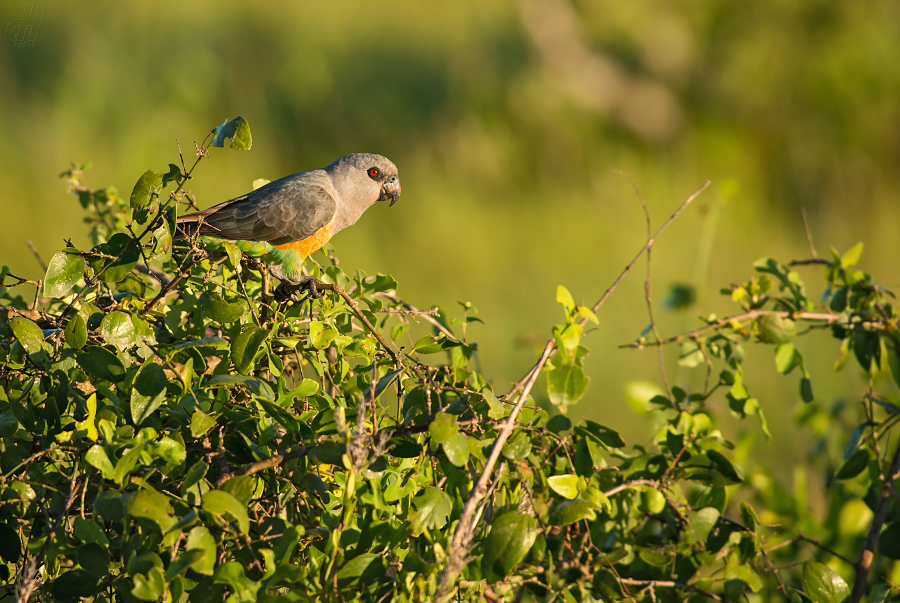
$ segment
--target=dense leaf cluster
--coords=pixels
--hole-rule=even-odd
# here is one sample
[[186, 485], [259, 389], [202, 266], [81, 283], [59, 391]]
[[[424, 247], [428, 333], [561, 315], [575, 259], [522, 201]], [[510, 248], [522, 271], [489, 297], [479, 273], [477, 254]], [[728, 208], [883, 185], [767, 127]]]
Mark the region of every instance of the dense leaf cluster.
[[[648, 445], [628, 446], [615, 429], [589, 420], [573, 424], [563, 412], [587, 393], [585, 326], [597, 318], [562, 286], [556, 294], [566, 320], [552, 328], [546, 352], [534, 370], [545, 374], [546, 395], [530, 396], [532, 377], [501, 394], [477, 369], [477, 346], [466, 337], [474, 308], [464, 303], [462, 317], [420, 312], [398, 298], [392, 277], [344, 273], [328, 255], [308, 271], [336, 287], [319, 300], [274, 301], [265, 268], [227, 243], [172, 241], [174, 214], [191, 199], [182, 188], [194, 170], [183, 163], [164, 173], [145, 172], [127, 200], [112, 189], [89, 190], [78, 165], [64, 174], [86, 211], [94, 246], [88, 251], [67, 247], [54, 254], [33, 303], [16, 294], [29, 283], [4, 272], [0, 328], [0, 578], [3, 600], [208, 601], [419, 601], [447, 595], [457, 600], [610, 601], [752, 600], [841, 601], [851, 593], [845, 578], [854, 574], [872, 600], [887, 601], [900, 552], [900, 511], [893, 482], [900, 464], [892, 434], [900, 408], [878, 389], [884, 375], [900, 377], [896, 317], [889, 292], [853, 267], [862, 248], [825, 262], [827, 288], [819, 303], [811, 301], [796, 270], [768, 259], [756, 264], [758, 276], [727, 291], [743, 310], [681, 336], [681, 364], [707, 370], [703, 386], [692, 392], [673, 386], [644, 397], [660, 428]], [[775, 345], [776, 368], [785, 373], [800, 369], [803, 423], [820, 436], [820, 453], [810, 464], [831, 481], [825, 520], [808, 509], [802, 468], [792, 496], [751, 459], [735, 462], [735, 446], [718, 430], [714, 407], [724, 399], [734, 415], [758, 417], [767, 433], [762, 403], [751, 396], [742, 370], [743, 346], [749, 341]], [[853, 354], [869, 375], [861, 405], [828, 408], [819, 403], [795, 340], [800, 321], [829, 329], [840, 342], [838, 368]], [[213, 130], [212, 145], [250, 148], [249, 126], [241, 117]], [[857, 413], [864, 415], [849, 434], [833, 423]], [[467, 503], [475, 510], [471, 534], [461, 528]], [[636, 347], [667, 344], [640, 338]]]

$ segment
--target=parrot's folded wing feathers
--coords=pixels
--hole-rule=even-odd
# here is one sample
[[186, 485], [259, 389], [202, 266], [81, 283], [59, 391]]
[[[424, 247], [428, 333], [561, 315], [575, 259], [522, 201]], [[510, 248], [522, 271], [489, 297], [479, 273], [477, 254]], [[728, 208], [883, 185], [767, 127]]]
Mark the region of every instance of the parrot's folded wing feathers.
[[199, 234], [229, 239], [265, 241], [275, 245], [280, 245], [309, 238], [331, 222], [336, 212], [336, 201], [330, 190], [330, 177], [321, 170], [314, 170], [278, 179], [252, 192], [205, 210], [179, 218], [179, 225], [190, 232], [190, 223], [199, 223]]

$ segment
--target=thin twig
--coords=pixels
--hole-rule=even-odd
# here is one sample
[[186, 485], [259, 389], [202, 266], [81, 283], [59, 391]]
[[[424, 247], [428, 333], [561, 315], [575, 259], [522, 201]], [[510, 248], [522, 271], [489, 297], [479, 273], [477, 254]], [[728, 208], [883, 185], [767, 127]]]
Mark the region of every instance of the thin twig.
[[849, 565], [854, 566], [853, 561], [816, 540], [799, 533], [798, 536], [767, 548], [763, 552], [767, 554], [784, 547], [792, 545], [798, 542], [805, 542], [811, 544], [820, 549], [841, 560]]
[[[651, 329], [657, 341], [660, 339], [659, 332], [655, 321], [652, 304], [651, 293], [652, 289], [651, 282], [652, 246], [648, 246], [646, 251], [647, 263], [647, 269], [644, 287], [645, 291], [645, 298]], [[645, 216], [647, 241], [650, 241], [652, 237], [652, 229], [650, 213], [646, 204], [636, 184], [626, 172], [618, 170], [613, 170], [626, 178], [631, 184], [641, 204]], [[665, 367], [662, 346], [657, 346], [658, 361], [669, 401], [673, 408], [677, 409], [674, 397], [671, 390]]]
[[[641, 348], [651, 346], [659, 346], [694, 338], [709, 331], [714, 330], [733, 322], [740, 322], [766, 316], [775, 316], [797, 320], [820, 322], [831, 324], [839, 321], [842, 317], [837, 314], [805, 312], [795, 312], [768, 310], [753, 310], [742, 314], [724, 318], [689, 332], [654, 342], [645, 342], [622, 344], [620, 348]], [[884, 325], [880, 322], [870, 321], [855, 324], [861, 326], [876, 329], [883, 329]]]
[[674, 581], [654, 580], [641, 580], [629, 578], [618, 578], [618, 581], [623, 584], [653, 588], [671, 588], [693, 592], [713, 600], [725, 603], [726, 599], [708, 591], [699, 588], [693, 585]]
[[252, 474], [271, 468], [276, 467], [288, 460], [301, 458], [307, 455], [314, 446], [303, 446], [287, 453], [274, 455], [256, 462], [250, 463], [232, 472], [224, 473], [217, 479], [216, 486], [219, 488], [232, 478]]
[[804, 207], [801, 206], [801, 212], [804, 224], [806, 234], [812, 258], [818, 259], [818, 255], [814, 246], [813, 239], [806, 212]]
[[46, 274], [48, 266], [47, 265], [42, 258], [39, 252], [34, 244], [31, 240], [27, 240], [26, 243], [29, 249], [32, 253], [38, 262], [42, 269], [43, 273]]
[[399, 298], [393, 290], [389, 292], [380, 292], [376, 294], [385, 297], [393, 302], [401, 304], [405, 310], [415, 315], [420, 316], [427, 322], [433, 326], [445, 335], [455, 340], [458, 338], [436, 319], [432, 318], [431, 312], [437, 313], [437, 308], [431, 311], [423, 311], [408, 303]]

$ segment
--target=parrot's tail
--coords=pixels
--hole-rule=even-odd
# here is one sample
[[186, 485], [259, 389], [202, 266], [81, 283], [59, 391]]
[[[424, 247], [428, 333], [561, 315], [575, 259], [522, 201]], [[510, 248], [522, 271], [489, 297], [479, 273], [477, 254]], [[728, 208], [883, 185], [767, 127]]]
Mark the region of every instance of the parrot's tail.
[[200, 235], [207, 236], [221, 236], [220, 230], [206, 221], [206, 217], [212, 213], [210, 210], [204, 210], [179, 217], [176, 221], [176, 230], [173, 237], [177, 239], [192, 238]]

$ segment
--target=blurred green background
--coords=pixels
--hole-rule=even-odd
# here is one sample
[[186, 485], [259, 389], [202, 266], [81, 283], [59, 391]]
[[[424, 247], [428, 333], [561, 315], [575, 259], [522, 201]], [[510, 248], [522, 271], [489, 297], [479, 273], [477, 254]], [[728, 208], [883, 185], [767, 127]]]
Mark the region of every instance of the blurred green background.
[[[388, 155], [399, 166], [404, 195], [394, 208], [378, 205], [333, 241], [345, 271], [388, 272], [400, 280], [400, 295], [422, 308], [438, 305], [460, 315], [459, 299], [472, 302], [487, 325], [471, 327], [484, 371], [501, 391], [523, 374], [562, 313], [554, 299], [557, 284], [565, 284], [577, 299], [592, 305], [643, 244], [646, 226], [639, 202], [620, 169], [631, 175], [651, 210], [655, 227], [708, 178], [714, 183], [658, 242], [653, 259], [654, 300], [661, 334], [670, 335], [697, 325], [696, 315], [735, 310], [718, 288], [750, 277], [752, 261], [769, 254], [783, 261], [810, 256], [800, 210], [805, 207], [819, 253], [865, 241], [862, 266], [888, 286], [898, 286], [900, 166], [900, 6], [895, 0], [862, 0], [840, 3], [816, 0], [606, 2], [598, 0], [501, 0], [474, 2], [173, 2], [46, 2], [33, 45], [16, 48], [9, 27], [0, 48], [0, 187], [3, 213], [0, 259], [20, 276], [41, 277], [40, 267], [25, 244], [30, 239], [46, 261], [70, 236], [77, 246], [88, 242], [79, 205], [56, 176], [72, 162], [93, 161], [87, 182], [94, 188], [114, 184], [126, 195], [142, 172], [177, 162], [176, 139], [188, 155], [213, 125], [239, 114], [250, 120], [254, 145], [249, 153], [217, 149], [199, 168], [192, 189], [203, 208], [247, 191], [252, 181], [319, 167], [346, 153], [365, 151]], [[587, 397], [568, 412], [621, 428], [630, 442], [645, 443], [653, 431], [626, 407], [626, 386], [632, 380], [660, 380], [655, 351], [619, 350], [646, 326], [642, 263], [601, 310], [599, 326], [588, 339], [592, 385]], [[779, 459], [803, 457], [807, 446], [789, 420], [799, 402], [798, 377], [775, 375], [770, 349], [753, 350], [748, 384], [770, 416], [775, 443], [762, 451]], [[823, 403], [858, 394], [861, 381], [852, 368], [832, 375], [835, 346], [816, 338], [799, 341]], [[686, 311], [667, 310], [663, 301], [676, 282], [697, 287], [697, 303]], [[678, 349], [665, 350], [672, 382], [685, 384], [703, 379], [675, 366]], [[8, 0], [0, 5], [0, 24], [27, 15], [25, 1]], [[801, 273], [818, 284], [816, 267]]]

